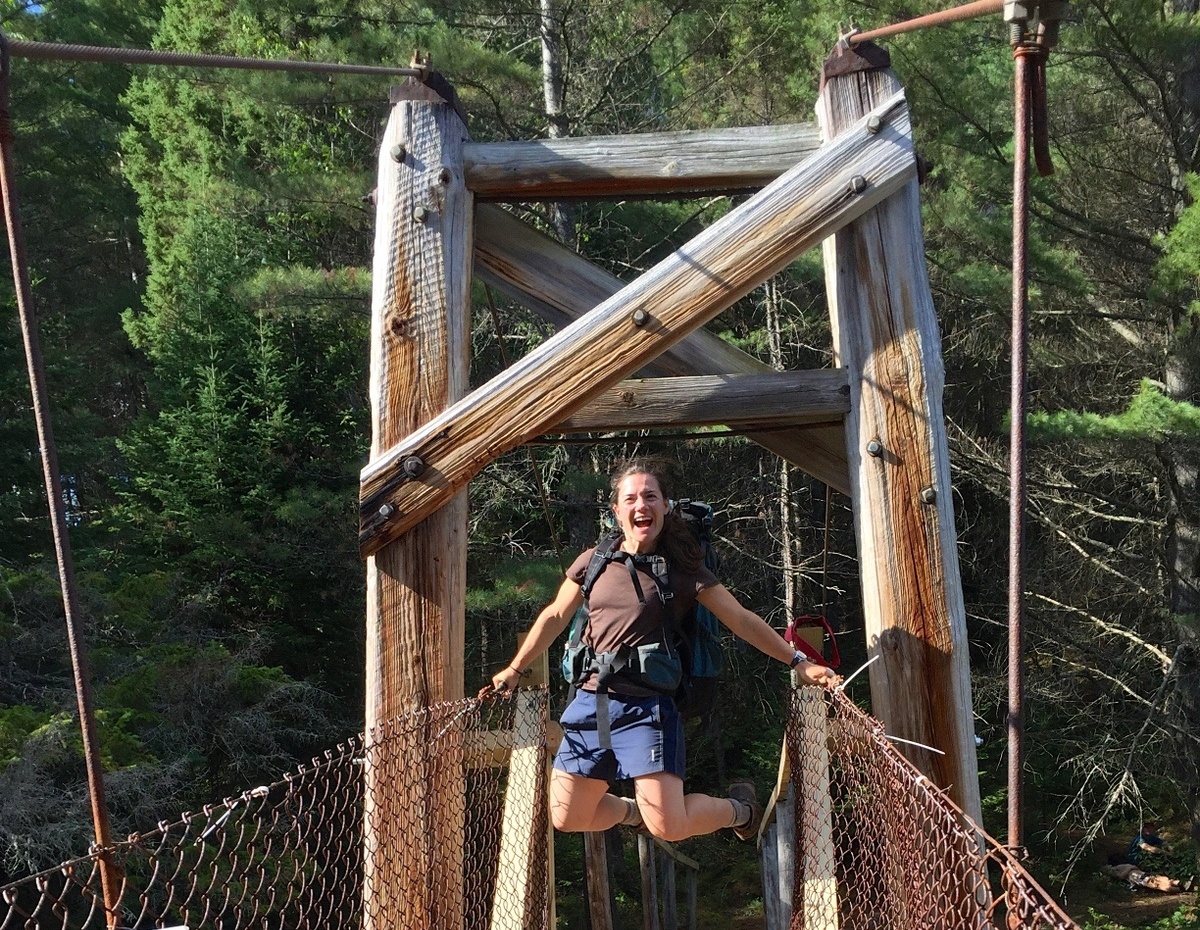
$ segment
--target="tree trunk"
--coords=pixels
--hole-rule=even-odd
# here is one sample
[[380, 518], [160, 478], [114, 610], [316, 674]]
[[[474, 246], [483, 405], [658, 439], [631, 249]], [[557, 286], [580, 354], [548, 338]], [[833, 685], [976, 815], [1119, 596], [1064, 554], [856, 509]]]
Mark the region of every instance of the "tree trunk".
[[[793, 511], [791, 495], [790, 464], [781, 458], [779, 462], [779, 506], [780, 534], [786, 615], [790, 619], [794, 613], [797, 601], [797, 575], [793, 534]], [[783, 359], [779, 287], [777, 278], [771, 278], [764, 283], [766, 313], [770, 359], [773, 369], [782, 370], [784, 363]]]
[[[564, 63], [563, 20], [555, 0], [540, 0], [540, 35], [541, 39], [543, 87], [548, 137], [552, 139], [562, 138], [569, 134], [569, 122], [564, 109], [566, 86]], [[568, 202], [557, 202], [552, 204], [550, 221], [560, 241], [569, 246], [575, 247], [575, 211]]]

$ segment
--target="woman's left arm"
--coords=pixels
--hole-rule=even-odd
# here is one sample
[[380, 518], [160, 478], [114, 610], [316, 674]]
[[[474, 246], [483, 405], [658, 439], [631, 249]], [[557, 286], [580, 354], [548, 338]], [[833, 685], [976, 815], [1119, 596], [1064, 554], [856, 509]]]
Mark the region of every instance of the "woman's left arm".
[[[790, 666], [797, 651], [760, 616], [742, 605], [727, 588], [719, 584], [702, 590], [697, 597], [698, 602], [708, 609], [734, 634], [765, 654]], [[811, 684], [829, 686], [837, 684], [840, 679], [833, 670], [804, 659], [795, 667], [801, 678]]]

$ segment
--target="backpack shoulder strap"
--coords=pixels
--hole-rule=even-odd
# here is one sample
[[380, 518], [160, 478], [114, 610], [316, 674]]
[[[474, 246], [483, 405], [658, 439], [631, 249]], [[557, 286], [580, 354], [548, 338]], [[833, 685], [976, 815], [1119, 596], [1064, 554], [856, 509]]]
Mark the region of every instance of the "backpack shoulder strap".
[[600, 539], [590, 560], [581, 587], [585, 601], [589, 598], [596, 581], [614, 554], [623, 538], [623, 534], [618, 529], [606, 534]]

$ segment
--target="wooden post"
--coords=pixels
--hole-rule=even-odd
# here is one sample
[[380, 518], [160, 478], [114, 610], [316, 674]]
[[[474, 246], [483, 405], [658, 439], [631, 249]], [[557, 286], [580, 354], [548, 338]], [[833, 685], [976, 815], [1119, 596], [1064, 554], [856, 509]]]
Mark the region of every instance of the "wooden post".
[[503, 808], [498, 872], [490, 926], [493, 930], [523, 930], [539, 925], [543, 916], [535, 911], [532, 879], [539, 865], [531, 857], [539, 844], [532, 828], [537, 821], [531, 814], [547, 793], [545, 748], [542, 740], [521, 742], [518, 738], [539, 732], [540, 691], [519, 690], [513, 699], [516, 703], [513, 726], [514, 744], [509, 758], [507, 783]]
[[611, 903], [611, 889], [609, 877], [606, 836], [605, 832], [588, 832], [583, 834], [584, 842], [585, 877], [588, 897], [590, 921], [590, 930], [613, 930], [614, 926]]
[[[833, 832], [834, 811], [830, 789], [830, 757], [828, 739], [827, 704], [823, 690], [811, 687], [802, 687], [797, 692], [802, 737], [796, 747], [795, 772], [803, 797], [796, 799], [791, 818], [793, 846], [798, 839], [801, 847], [795, 851], [795, 859], [799, 861], [802, 880], [802, 925], [808, 930], [837, 930], [839, 910], [836, 870], [838, 837]], [[797, 831], [795, 822], [795, 809], [803, 812], [803, 822]]]
[[[464, 185], [461, 152], [468, 133], [453, 104], [453, 90], [435, 74], [424, 84], [411, 81], [393, 91], [393, 108], [380, 151], [373, 281], [370, 391], [372, 404], [372, 458], [379, 455], [465, 394], [468, 386], [472, 200]], [[379, 549], [367, 561], [366, 727], [370, 734], [397, 715], [463, 696], [466, 498], [460, 493], [406, 536]], [[403, 926], [463, 926], [463, 837], [465, 820], [464, 781], [457, 753], [438, 752], [436, 747], [403, 759], [390, 758], [387, 742], [368, 749], [366, 766], [364, 920], [365, 930], [383, 930]]]
[[785, 925], [781, 921], [780, 906], [780, 885], [779, 860], [777, 855], [778, 835], [778, 820], [776, 819], [762, 829], [759, 836], [759, 850], [763, 894], [764, 922], [765, 930], [785, 930]]
[[662, 880], [662, 921], [664, 930], [678, 930], [677, 901], [676, 874], [676, 862], [669, 852], [660, 847], [659, 852]]
[[[948, 449], [942, 406], [943, 376], [939, 332], [926, 271], [916, 179], [827, 240], [824, 245], [827, 288], [837, 362], [848, 370], [852, 409], [845, 421], [868, 650], [883, 657], [870, 668], [872, 710], [892, 735], [936, 748], [945, 756], [901, 744], [898, 748], [978, 822], [980, 803], [971, 699], [965, 617], [957, 556]], [[881, 100], [891, 99], [900, 88], [881, 49], [864, 43], [830, 57], [818, 106], [825, 140], [836, 139]], [[897, 129], [908, 134], [907, 121]]]
[[795, 788], [790, 783], [776, 809], [777, 840], [776, 847], [779, 881], [778, 899], [779, 903], [780, 925], [785, 929], [791, 926], [796, 872], [795, 825]]
[[658, 905], [656, 857], [654, 838], [641, 831], [638, 835], [638, 846], [643, 906], [643, 930], [661, 930]]

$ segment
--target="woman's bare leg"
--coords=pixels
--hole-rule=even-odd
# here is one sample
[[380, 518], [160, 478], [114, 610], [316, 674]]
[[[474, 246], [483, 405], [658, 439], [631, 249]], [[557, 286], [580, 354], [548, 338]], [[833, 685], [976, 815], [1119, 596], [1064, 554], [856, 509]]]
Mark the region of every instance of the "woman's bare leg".
[[635, 793], [645, 826], [654, 835], [665, 840], [675, 842], [694, 836], [711, 833], [719, 829], [731, 826], [735, 815], [734, 805], [729, 798], [716, 798], [701, 794], [684, 795], [682, 778], [668, 773], [653, 773], [635, 778]]
[[553, 768], [551, 775], [550, 790], [551, 817], [554, 827], [561, 832], [597, 832], [606, 830], [622, 822], [629, 808], [626, 801], [609, 793], [609, 784], [603, 780], [587, 778]]

